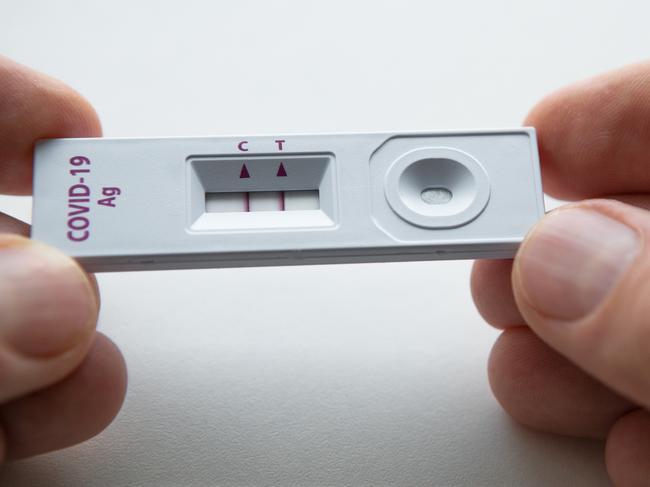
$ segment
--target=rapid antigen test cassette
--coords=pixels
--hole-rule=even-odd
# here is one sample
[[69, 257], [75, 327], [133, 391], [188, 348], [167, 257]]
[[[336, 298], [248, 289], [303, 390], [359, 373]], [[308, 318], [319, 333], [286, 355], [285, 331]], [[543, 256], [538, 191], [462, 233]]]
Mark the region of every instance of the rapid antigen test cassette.
[[532, 127], [503, 130], [407, 133], [224, 137], [51, 139], [40, 141], [35, 149], [33, 226], [32, 237], [52, 245], [75, 257], [88, 271], [102, 271], [218, 267], [512, 257], [525, 234], [544, 213], [536, 138]]

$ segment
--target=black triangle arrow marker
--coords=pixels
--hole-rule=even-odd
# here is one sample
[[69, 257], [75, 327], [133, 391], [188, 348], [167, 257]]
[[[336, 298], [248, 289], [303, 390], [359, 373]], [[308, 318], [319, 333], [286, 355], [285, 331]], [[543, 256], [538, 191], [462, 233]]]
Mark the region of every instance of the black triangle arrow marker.
[[240, 178], [250, 178], [250, 175], [245, 164], [243, 164], [240, 173]]
[[277, 172], [277, 177], [286, 177], [287, 175], [286, 171], [282, 162], [280, 165]]

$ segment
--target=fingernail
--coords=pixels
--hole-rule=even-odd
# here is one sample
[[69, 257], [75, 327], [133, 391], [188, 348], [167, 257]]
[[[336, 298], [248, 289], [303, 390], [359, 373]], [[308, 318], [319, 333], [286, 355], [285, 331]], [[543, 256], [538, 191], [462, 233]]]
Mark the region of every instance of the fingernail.
[[0, 336], [6, 345], [22, 355], [43, 358], [61, 354], [71, 349], [87, 337], [94, 324], [96, 301], [85, 275], [72, 261], [59, 252], [42, 245], [11, 236], [8, 243], [0, 240]]
[[640, 246], [639, 239], [636, 232], [624, 224], [597, 211], [583, 208], [561, 209], [542, 221], [523, 245], [517, 257], [517, 273], [524, 296], [532, 308], [548, 317], [563, 320], [575, 320], [588, 314], [602, 301], [633, 260]]

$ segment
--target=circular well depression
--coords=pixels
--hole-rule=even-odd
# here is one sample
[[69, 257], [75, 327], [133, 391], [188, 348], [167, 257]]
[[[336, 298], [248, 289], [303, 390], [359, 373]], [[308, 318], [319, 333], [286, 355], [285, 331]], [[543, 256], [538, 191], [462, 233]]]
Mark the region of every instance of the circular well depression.
[[440, 216], [457, 214], [469, 207], [476, 197], [476, 183], [474, 175], [465, 165], [455, 160], [447, 158], [426, 158], [414, 162], [405, 168], [399, 179], [399, 194], [405, 205], [420, 214], [430, 216]]

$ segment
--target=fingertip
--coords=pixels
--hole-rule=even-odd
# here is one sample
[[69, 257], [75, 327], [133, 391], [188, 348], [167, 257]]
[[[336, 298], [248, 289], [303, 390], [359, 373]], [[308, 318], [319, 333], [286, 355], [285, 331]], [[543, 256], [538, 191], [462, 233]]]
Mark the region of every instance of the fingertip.
[[603, 438], [616, 419], [634, 407], [629, 401], [613, 392], [545, 344], [526, 326], [506, 330], [498, 338], [491, 352], [488, 364], [488, 375], [490, 386], [496, 398], [507, 413], [518, 422], [534, 429], [559, 434], [592, 438]]
[[5, 431], [7, 458], [14, 460], [68, 447], [90, 439], [100, 433], [111, 423], [118, 413], [124, 401], [127, 385], [127, 374], [123, 356], [114, 343], [104, 335], [98, 333], [85, 359], [78, 368], [63, 380], [45, 389], [14, 401], [0, 407], [0, 415]]
[[[61, 387], [62, 390], [67, 390], [69, 394], [78, 394], [83, 391], [83, 404], [77, 404], [77, 408], [91, 412], [86, 416], [87, 425], [80, 441], [84, 441], [100, 433], [113, 421], [118, 414], [124, 402], [128, 384], [128, 377], [126, 363], [123, 355], [118, 347], [112, 340], [102, 333], [97, 333], [85, 360], [81, 365], [66, 381]], [[63, 391], [58, 393], [64, 395]]]
[[105, 405], [105, 410], [100, 423], [101, 428], [97, 432], [102, 430], [116, 417], [122, 406], [125, 398], [128, 384], [128, 377], [126, 361], [119, 347], [108, 337], [101, 333], [97, 333], [93, 346], [94, 354], [90, 353], [89, 367], [95, 366], [102, 374], [97, 374], [93, 380], [89, 381], [97, 390], [111, 391], [107, 401], [103, 402]]
[[574, 200], [620, 193], [646, 192], [650, 186], [650, 177], [647, 168], [647, 154], [649, 149], [650, 125], [646, 122], [650, 116], [650, 63], [646, 62], [625, 67], [578, 82], [558, 90], [544, 98], [534, 106], [525, 119], [525, 125], [536, 127], [544, 189], [547, 194], [560, 199]]
[[0, 236], [0, 281], [5, 297], [0, 302], [0, 334], [9, 347], [23, 356], [45, 358], [63, 354], [85, 342], [89, 342], [95, 327], [98, 310], [98, 301], [90, 280], [77, 263], [56, 249], [35, 241], [12, 235]]
[[[97, 304], [98, 312], [101, 307], [101, 295], [98, 282], [96, 276], [93, 274], [87, 274], [82, 268], [82, 271], [85, 275], [89, 282]], [[80, 264], [74, 262], [78, 265]]]
[[525, 324], [515, 302], [511, 284], [512, 260], [479, 260], [474, 263], [471, 274], [470, 287], [473, 300], [478, 311], [486, 322], [499, 329]]
[[0, 98], [0, 145], [3, 149], [0, 158], [0, 192], [7, 194], [27, 194], [31, 191], [33, 147], [38, 139], [72, 137], [97, 137], [101, 135], [101, 127], [97, 113], [86, 99], [64, 83], [0, 55], [0, 90], [3, 94]]
[[647, 487], [650, 476], [650, 414], [646, 411], [638, 409], [620, 418], [611, 429], [607, 439], [605, 451], [605, 458], [607, 470], [615, 485], [629, 487]]
[[[530, 110], [524, 121], [524, 126], [533, 126], [536, 130], [541, 169], [542, 181], [545, 193], [555, 198], [568, 200], [575, 199], [577, 195], [585, 193], [581, 188], [581, 180], [572, 180], [568, 185], [566, 179], [567, 165], [574, 165], [581, 162], [580, 158], [574, 158], [569, 161], [563, 161], [564, 155], [568, 145], [573, 146], [574, 131], [572, 127], [580, 122], [580, 110], [585, 111], [590, 109], [589, 105], [578, 101], [582, 96], [575, 84], [558, 90], [544, 97]], [[591, 132], [587, 131], [582, 136], [587, 136]], [[577, 109], [576, 104], [582, 107]]]
[[527, 402], [518, 401], [521, 384], [521, 378], [525, 373], [525, 369], [519, 359], [518, 349], [511, 345], [512, 341], [528, 340], [532, 339], [529, 332], [522, 331], [523, 327], [509, 329], [500, 334], [492, 348], [488, 360], [488, 381], [493, 394], [503, 409], [516, 421], [527, 426], [536, 427], [535, 421], [531, 421], [535, 411], [529, 407]]
[[93, 107], [79, 92], [63, 82], [53, 77], [4, 56], [0, 55], [0, 84], [8, 90], [2, 100], [3, 115], [21, 115], [28, 114], [30, 109], [36, 110], [44, 119], [32, 121], [36, 123], [42, 121], [50, 122], [41, 127], [48, 129], [52, 132], [66, 133], [73, 129], [78, 137], [91, 137], [101, 135], [101, 126], [98, 115]]
[[51, 85], [49, 91], [44, 92], [44, 97], [50, 100], [55, 101], [59, 109], [59, 114], [62, 118], [57, 120], [59, 126], [55, 129], [53, 127], [52, 133], [39, 138], [66, 137], [99, 137], [102, 133], [101, 123], [98, 115], [95, 109], [78, 91], [58, 80], [50, 77]]

